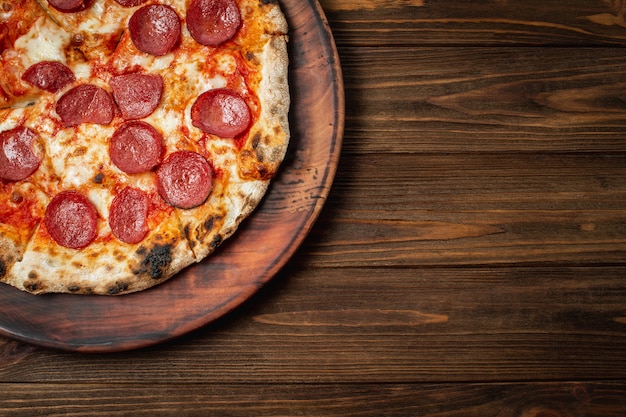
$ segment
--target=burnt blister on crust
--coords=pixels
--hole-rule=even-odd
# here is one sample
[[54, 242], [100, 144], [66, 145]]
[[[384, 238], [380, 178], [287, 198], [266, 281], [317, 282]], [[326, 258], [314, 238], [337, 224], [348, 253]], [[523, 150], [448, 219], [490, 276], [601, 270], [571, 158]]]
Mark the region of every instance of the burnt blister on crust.
[[5, 263], [0, 257], [0, 277], [4, 277], [5, 276], [7, 272], [7, 268]]
[[156, 245], [149, 251], [144, 247], [137, 250], [137, 254], [143, 257], [140, 268], [134, 273], [138, 275], [147, 273], [152, 279], [159, 279], [164, 277], [166, 271], [172, 260], [172, 245], [168, 244], [163, 245]]
[[24, 287], [24, 288], [31, 292], [35, 292], [40, 289], [40, 283], [36, 281], [27, 281], [23, 283]]
[[33, 293], [40, 292], [45, 292], [45, 286], [41, 283], [39, 279], [39, 275], [34, 271], [30, 271], [28, 274], [28, 279], [23, 283], [23, 287], [28, 291]]
[[205, 220], [205, 221], [203, 225], [205, 231], [208, 232], [212, 231], [213, 228], [215, 223], [217, 220], [216, 216], [212, 216]]
[[184, 234], [187, 241], [192, 251], [195, 246], [195, 242], [194, 241], [191, 237], [191, 228], [189, 225], [185, 225], [183, 231]]
[[216, 249], [223, 241], [223, 237], [219, 234], [217, 234], [213, 239], [210, 245], [212, 249]]
[[[210, 234], [214, 228], [215, 222], [220, 221], [222, 218], [218, 216], [212, 216], [205, 221], [203, 225], [206, 235]], [[219, 233], [214, 236], [209, 245], [212, 250], [216, 248], [223, 242], [223, 238]]]
[[260, 132], [256, 132], [253, 136], [251, 142], [251, 144], [252, 148], [256, 150], [261, 142], [262, 136]]
[[129, 284], [125, 282], [116, 282], [115, 285], [108, 288], [107, 293], [110, 295], [114, 295], [118, 294], [127, 290], [129, 286]]
[[[214, 215], [207, 218], [201, 225], [202, 226], [193, 229], [187, 224], [184, 229], [185, 236], [187, 239], [191, 249], [193, 250], [199, 241], [206, 242], [207, 238], [214, 230], [219, 222], [223, 220], [223, 217], [219, 215]], [[214, 237], [210, 243], [210, 247], [213, 249], [220, 245], [223, 239], [219, 234]]]

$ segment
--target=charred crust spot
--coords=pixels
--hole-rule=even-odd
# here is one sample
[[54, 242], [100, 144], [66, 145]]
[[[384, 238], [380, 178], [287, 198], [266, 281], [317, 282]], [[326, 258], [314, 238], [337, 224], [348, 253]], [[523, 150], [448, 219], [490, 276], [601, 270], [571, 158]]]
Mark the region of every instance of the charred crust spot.
[[113, 286], [108, 288], [108, 291], [107, 291], [109, 295], [115, 295], [128, 289], [129, 285], [128, 283], [124, 282], [116, 282], [116, 285]]
[[222, 243], [223, 239], [221, 235], [219, 234], [217, 234], [213, 239], [213, 240], [210, 245], [211, 245], [211, 248], [214, 249], [216, 248]]
[[251, 145], [253, 149], [256, 149], [259, 145], [260, 144], [262, 139], [262, 135], [260, 132], [256, 132], [252, 138]]
[[265, 165], [259, 164], [257, 166], [257, 170], [261, 179], [268, 179], [272, 177], [272, 175]]
[[208, 232], [212, 230], [215, 224], [216, 220], [215, 216], [212, 216], [205, 221], [203, 225], [204, 229]]
[[195, 239], [193, 239], [191, 233], [191, 229], [189, 225], [185, 225], [185, 226], [183, 229], [183, 231], [190, 248], [193, 250], [196, 245], [195, 243]]
[[39, 287], [39, 283], [35, 281], [28, 281], [24, 283], [24, 288], [29, 291], [33, 292], [37, 290]]
[[75, 292], [79, 291], [80, 287], [76, 285], [72, 285], [68, 287], [68, 290], [71, 292]]
[[168, 244], [164, 245], [155, 245], [149, 252], [144, 248], [138, 249], [137, 254], [145, 256], [141, 264], [141, 268], [136, 273], [140, 274], [147, 273], [154, 279], [159, 279], [163, 277], [166, 270], [172, 260], [172, 245]]
[[93, 178], [94, 183], [98, 184], [102, 184], [104, 180], [104, 174], [100, 173], [99, 173]]
[[7, 269], [5, 262], [1, 259], [0, 260], [0, 277], [4, 277], [6, 275]]

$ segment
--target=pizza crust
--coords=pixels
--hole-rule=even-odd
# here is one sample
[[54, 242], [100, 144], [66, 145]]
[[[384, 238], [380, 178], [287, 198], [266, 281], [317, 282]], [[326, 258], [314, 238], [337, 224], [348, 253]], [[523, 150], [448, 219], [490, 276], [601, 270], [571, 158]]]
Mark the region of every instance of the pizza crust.
[[9, 283], [12, 275], [11, 271], [15, 263], [19, 261], [23, 252], [24, 248], [19, 246], [18, 243], [21, 239], [18, 233], [11, 227], [0, 223], [0, 281]]
[[262, 67], [262, 79], [258, 93], [261, 109], [259, 120], [250, 130], [250, 137], [245, 147], [239, 154], [240, 176], [244, 179], [252, 179], [265, 180], [273, 178], [286, 153], [290, 135], [288, 117], [290, 98], [287, 79], [288, 71], [287, 36], [274, 36], [265, 46], [262, 52], [260, 60], [265, 63], [271, 63]]
[[27, 248], [22, 260], [14, 266], [11, 279], [6, 282], [34, 294], [53, 293], [94, 294], [115, 295], [141, 291], [163, 282], [196, 260], [189, 248], [187, 241], [178, 229], [171, 229], [164, 224], [141, 243], [136, 245], [117, 245], [113, 248], [109, 248], [106, 241], [92, 244], [88, 248], [76, 251], [51, 244], [49, 237], [41, 224]]

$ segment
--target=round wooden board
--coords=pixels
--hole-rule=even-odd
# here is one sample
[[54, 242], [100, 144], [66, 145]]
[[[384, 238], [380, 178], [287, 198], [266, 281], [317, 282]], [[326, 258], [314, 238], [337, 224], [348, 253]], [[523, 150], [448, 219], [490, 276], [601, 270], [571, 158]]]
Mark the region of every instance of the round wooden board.
[[334, 176], [340, 153], [344, 122], [344, 95], [340, 64], [332, 35], [323, 12], [316, 0], [282, 0], [281, 5], [290, 25], [290, 85], [292, 100], [290, 115], [292, 137], [287, 157], [263, 202], [231, 239], [210, 258], [185, 270], [165, 283], [146, 291], [122, 296], [84, 296], [61, 294], [34, 296], [5, 285], [0, 286], [0, 334], [42, 346], [72, 351], [105, 352], [128, 350], [148, 346], [171, 339], [198, 328], [222, 316], [247, 300], [285, 264], [309, 232], [325, 201]]

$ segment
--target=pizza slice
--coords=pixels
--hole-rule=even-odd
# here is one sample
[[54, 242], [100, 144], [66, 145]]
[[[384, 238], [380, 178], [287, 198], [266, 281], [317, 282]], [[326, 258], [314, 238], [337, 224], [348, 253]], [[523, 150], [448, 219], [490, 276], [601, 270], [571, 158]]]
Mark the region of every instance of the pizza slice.
[[[196, 260], [187, 240], [175, 209], [165, 203], [158, 193], [155, 166], [161, 163], [164, 152], [163, 138], [159, 131], [145, 121], [120, 121], [104, 125], [102, 120], [84, 119], [93, 116], [80, 111], [84, 107], [76, 97], [77, 105], [61, 111], [61, 129], [45, 143], [45, 154], [57, 179], [49, 188], [49, 201], [45, 203], [45, 211], [32, 237], [25, 248], [21, 261], [13, 267], [12, 283], [33, 293], [58, 292], [112, 294], [138, 291], [155, 285]], [[97, 107], [101, 110], [106, 106], [102, 104]]]
[[[154, 286], [195, 261], [186, 239], [172, 210], [165, 210], [159, 196], [128, 185], [106, 199], [95, 204], [86, 191], [80, 189], [58, 193], [48, 205], [44, 219], [25, 249], [23, 259], [14, 265], [11, 284], [33, 293], [68, 292], [79, 294], [114, 294], [138, 291]], [[128, 244], [119, 239], [128, 239]]]
[[42, 220], [51, 195], [58, 190], [58, 178], [45, 151], [45, 129], [39, 129], [39, 121], [23, 108], [19, 108], [10, 112], [0, 111], [0, 123], [5, 129], [0, 132], [0, 281], [5, 281], [10, 278], [8, 273], [16, 263], [22, 259], [28, 244]]
[[49, 197], [34, 184], [30, 182], [10, 183], [0, 183], [0, 277], [8, 277], [7, 272], [11, 270], [17, 261], [21, 260], [27, 245], [42, 219]]

